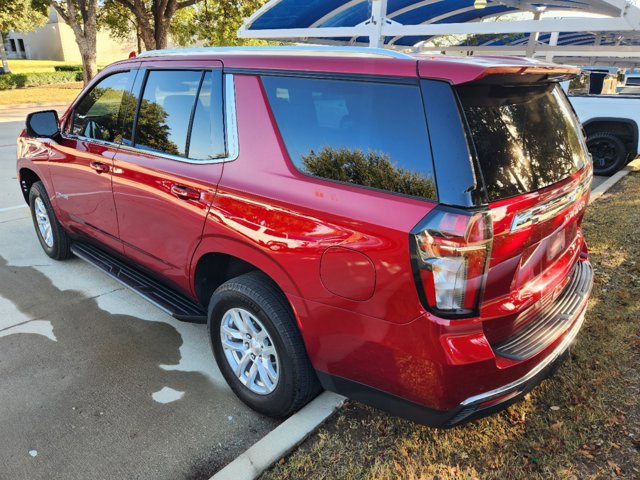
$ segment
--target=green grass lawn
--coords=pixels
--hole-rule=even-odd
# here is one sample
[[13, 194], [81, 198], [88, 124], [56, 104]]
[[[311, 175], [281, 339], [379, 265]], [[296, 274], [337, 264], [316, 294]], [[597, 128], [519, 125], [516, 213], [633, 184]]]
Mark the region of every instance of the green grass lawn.
[[64, 84], [55, 84], [37, 87], [33, 87], [8, 90], [0, 90], [0, 107], [18, 107], [22, 105], [37, 104], [45, 105], [48, 104], [68, 104], [73, 101], [82, 89], [82, 82], [72, 82]]
[[[59, 104], [70, 103], [78, 94], [82, 87], [82, 82], [71, 82], [67, 84], [56, 84], [8, 90], [0, 90], [0, 106], [6, 107], [13, 106], [18, 106], [26, 104]], [[80, 65], [80, 62], [70, 62], [47, 60], [8, 60], [9, 66], [12, 74], [43, 72], [53, 72], [55, 66], [68, 65]]]
[[8, 62], [11, 73], [21, 73], [44, 72], [49, 72], [54, 71], [54, 66], [69, 65], [79, 65], [79, 62], [69, 62], [45, 60], [9, 60]]

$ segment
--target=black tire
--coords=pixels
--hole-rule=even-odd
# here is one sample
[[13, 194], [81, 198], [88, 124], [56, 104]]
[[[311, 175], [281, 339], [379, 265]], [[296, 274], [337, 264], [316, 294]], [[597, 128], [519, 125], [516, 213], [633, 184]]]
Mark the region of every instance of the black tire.
[[[321, 390], [316, 374], [309, 361], [300, 331], [297, 327], [293, 313], [286, 298], [277, 286], [266, 276], [260, 272], [253, 271], [239, 276], [221, 285], [212, 295], [208, 313], [208, 329], [213, 352], [218, 365], [227, 382], [236, 395], [251, 408], [263, 414], [274, 417], [283, 417], [295, 412], [316, 396]], [[245, 310], [261, 322], [272, 341], [278, 358], [278, 378], [273, 391], [261, 394], [255, 393], [238, 379], [226, 357], [221, 340], [221, 324], [226, 313], [237, 308]]]
[[[69, 236], [57, 220], [44, 185], [40, 182], [35, 182], [31, 187], [29, 193], [29, 204], [34, 225], [38, 239], [43, 249], [48, 256], [56, 260], [65, 260], [72, 256], [70, 249], [71, 242]], [[47, 214], [50, 225], [51, 231], [50, 245], [48, 244], [40, 230], [36, 212], [37, 201], [41, 201]]]
[[616, 134], [609, 132], [597, 132], [590, 135], [587, 140], [587, 146], [592, 156], [594, 171], [594, 175], [611, 176], [626, 165], [629, 153], [624, 143]]

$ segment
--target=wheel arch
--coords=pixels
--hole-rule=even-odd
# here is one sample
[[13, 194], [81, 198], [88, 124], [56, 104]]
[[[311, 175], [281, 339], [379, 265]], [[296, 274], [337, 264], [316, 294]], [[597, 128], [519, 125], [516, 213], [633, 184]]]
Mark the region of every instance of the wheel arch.
[[[260, 271], [278, 287], [287, 298], [289, 293], [300, 297], [299, 291], [292, 278], [280, 264], [259, 250], [232, 239], [210, 238], [203, 240], [194, 254], [192, 261], [191, 274], [193, 292], [200, 303], [204, 306], [208, 305], [211, 295], [216, 288], [226, 281], [251, 271]], [[293, 311], [293, 305], [289, 302]]]
[[635, 150], [633, 157], [637, 156], [639, 152], [638, 144], [639, 132], [637, 123], [633, 119], [612, 117], [595, 117], [588, 120], [583, 123], [584, 129], [588, 136], [593, 133], [604, 131], [623, 135], [625, 144], [630, 144]]
[[39, 181], [42, 182], [42, 178], [33, 170], [27, 167], [21, 167], [18, 172], [21, 191], [25, 201], [28, 205], [29, 201], [29, 192], [33, 184]]

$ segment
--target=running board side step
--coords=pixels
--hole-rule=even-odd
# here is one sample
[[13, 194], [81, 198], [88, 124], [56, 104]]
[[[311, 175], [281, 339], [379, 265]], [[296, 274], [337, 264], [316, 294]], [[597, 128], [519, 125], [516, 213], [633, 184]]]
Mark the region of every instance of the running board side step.
[[115, 256], [99, 248], [85, 242], [74, 242], [71, 246], [71, 250], [76, 256], [98, 268], [114, 279], [121, 283], [176, 319], [187, 322], [200, 323], [207, 323], [207, 314], [204, 308], [182, 294], [168, 287], [137, 269], [129, 265]]

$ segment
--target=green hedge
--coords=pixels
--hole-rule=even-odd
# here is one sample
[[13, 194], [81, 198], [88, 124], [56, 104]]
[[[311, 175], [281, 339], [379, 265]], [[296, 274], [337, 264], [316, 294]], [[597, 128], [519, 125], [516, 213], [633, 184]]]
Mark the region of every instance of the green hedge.
[[75, 72], [82, 71], [82, 65], [56, 65], [58, 66], [54, 66], [54, 70], [57, 72]]
[[56, 71], [52, 72], [42, 72], [15, 74], [4, 74], [0, 75], [0, 90], [8, 90], [18, 88], [46, 85], [56, 83], [64, 83], [78, 81], [82, 81], [83, 77], [82, 72], [72, 71]]

